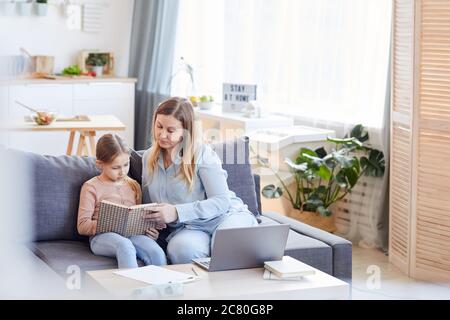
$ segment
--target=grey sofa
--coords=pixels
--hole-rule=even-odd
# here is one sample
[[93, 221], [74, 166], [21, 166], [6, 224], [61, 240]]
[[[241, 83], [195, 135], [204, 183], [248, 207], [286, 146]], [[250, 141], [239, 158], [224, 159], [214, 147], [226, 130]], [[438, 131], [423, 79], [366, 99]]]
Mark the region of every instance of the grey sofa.
[[[10, 156], [17, 157], [29, 164], [32, 173], [31, 196], [33, 240], [29, 245], [30, 250], [63, 277], [67, 277], [67, 268], [71, 265], [78, 265], [82, 271], [114, 268], [118, 267], [115, 259], [94, 255], [90, 250], [87, 237], [81, 236], [77, 233], [76, 225], [80, 188], [85, 181], [98, 174], [93, 158], [69, 156], [44, 156], [31, 153], [10, 150]], [[259, 177], [252, 174], [248, 158], [248, 140], [241, 140], [213, 146], [223, 162], [223, 168], [227, 171], [229, 187], [246, 203], [262, 225], [284, 223], [288, 223], [291, 227], [285, 253], [345, 281], [351, 281], [352, 251], [351, 243], [339, 237], [309, 226], [275, 212], [266, 212], [260, 214], [261, 210]], [[142, 160], [142, 152], [133, 152], [131, 162], [129, 175], [139, 181], [141, 180]], [[164, 247], [165, 241], [159, 238], [160, 244]]]

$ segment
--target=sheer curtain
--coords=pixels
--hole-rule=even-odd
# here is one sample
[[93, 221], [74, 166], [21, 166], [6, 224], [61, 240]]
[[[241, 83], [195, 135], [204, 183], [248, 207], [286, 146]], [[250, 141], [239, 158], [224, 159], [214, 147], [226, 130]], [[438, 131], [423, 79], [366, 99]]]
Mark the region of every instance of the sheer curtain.
[[172, 73], [172, 64], [174, 51], [177, 15], [178, 15], [178, 0], [135, 0], [134, 5], [133, 22], [130, 47], [129, 77], [137, 77], [135, 109], [135, 140], [134, 149], [139, 150], [148, 148], [151, 144], [151, 122], [154, 109], [160, 102], [170, 96], [170, 87], [169, 80]]
[[[268, 111], [295, 116], [296, 123], [335, 129], [337, 137], [345, 135], [355, 124], [361, 123], [368, 128], [373, 146], [383, 151], [388, 160], [388, 131], [389, 99], [388, 74], [392, 0], [386, 0], [200, 0], [180, 0], [180, 10], [175, 48], [174, 69], [179, 68], [179, 58], [183, 57], [193, 68], [196, 95], [214, 95], [217, 101], [222, 101], [222, 82], [258, 84], [258, 100], [261, 106]], [[350, 196], [342, 211], [345, 216], [337, 220], [339, 232], [348, 238], [366, 246], [385, 246], [385, 232], [387, 225], [382, 221], [387, 192], [388, 169], [384, 178], [363, 183], [368, 189], [360, 192], [366, 198], [360, 201], [356, 192]], [[172, 94], [187, 94], [186, 81], [181, 78], [174, 80]]]
[[[220, 0], [181, 0], [175, 53], [174, 70], [179, 69], [179, 58], [182, 57], [193, 66], [197, 94], [213, 94], [220, 101], [223, 82], [258, 83], [258, 100], [263, 101], [266, 108], [306, 117], [328, 119], [345, 122], [361, 122], [371, 126], [380, 126], [383, 106], [389, 53], [389, 43], [391, 0]], [[175, 82], [172, 93], [181, 94], [182, 81]]]

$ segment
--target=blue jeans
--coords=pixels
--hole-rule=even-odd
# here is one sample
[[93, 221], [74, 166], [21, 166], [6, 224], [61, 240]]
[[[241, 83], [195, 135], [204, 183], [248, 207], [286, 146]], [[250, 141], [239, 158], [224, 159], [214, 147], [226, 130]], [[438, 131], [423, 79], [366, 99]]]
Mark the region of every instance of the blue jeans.
[[[212, 236], [209, 233], [199, 230], [188, 229], [184, 228], [173, 236], [169, 241], [167, 247], [167, 254], [169, 259], [172, 264], [178, 264], [191, 263], [193, 258], [198, 258], [209, 257], [211, 248], [214, 241], [215, 231]], [[228, 228], [249, 227], [257, 226], [258, 222], [253, 214], [249, 213], [236, 212], [226, 217], [218, 226], [215, 230]]]
[[93, 253], [98, 255], [117, 258], [118, 266], [120, 268], [138, 268], [136, 257], [143, 261], [145, 265], [166, 265], [167, 263], [166, 257], [164, 251], [155, 241], [147, 236], [143, 235], [132, 236], [128, 238], [122, 236], [116, 233], [109, 232], [96, 235], [90, 239], [90, 246]]

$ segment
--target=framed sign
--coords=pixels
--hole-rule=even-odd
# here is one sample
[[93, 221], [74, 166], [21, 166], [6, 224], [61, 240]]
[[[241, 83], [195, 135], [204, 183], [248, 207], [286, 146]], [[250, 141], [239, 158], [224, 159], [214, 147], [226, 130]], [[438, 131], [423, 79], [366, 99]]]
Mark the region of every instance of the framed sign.
[[255, 100], [257, 96], [257, 85], [253, 84], [241, 84], [223, 83], [223, 95], [222, 110], [225, 112], [241, 112], [250, 101]]
[[88, 72], [92, 70], [92, 65], [89, 64], [89, 60], [91, 56], [95, 56], [101, 59], [104, 63], [103, 68], [103, 75], [108, 76], [114, 76], [114, 57], [113, 53], [109, 52], [103, 52], [95, 50], [90, 51], [82, 51], [79, 56], [79, 66], [83, 73]]

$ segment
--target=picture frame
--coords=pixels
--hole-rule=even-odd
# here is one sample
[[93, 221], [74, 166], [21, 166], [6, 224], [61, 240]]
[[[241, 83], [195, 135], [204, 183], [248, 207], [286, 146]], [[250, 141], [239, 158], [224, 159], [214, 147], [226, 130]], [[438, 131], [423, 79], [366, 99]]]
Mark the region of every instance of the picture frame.
[[85, 73], [92, 71], [93, 71], [93, 66], [87, 64], [87, 59], [89, 59], [91, 55], [101, 55], [105, 57], [107, 61], [105, 65], [103, 67], [103, 76], [114, 76], [114, 54], [111, 52], [106, 52], [98, 50], [85, 50], [80, 53], [79, 60], [79, 66], [82, 72]]

